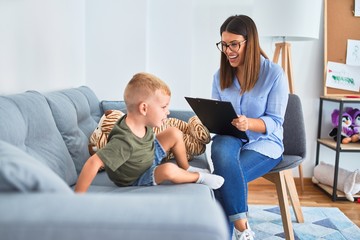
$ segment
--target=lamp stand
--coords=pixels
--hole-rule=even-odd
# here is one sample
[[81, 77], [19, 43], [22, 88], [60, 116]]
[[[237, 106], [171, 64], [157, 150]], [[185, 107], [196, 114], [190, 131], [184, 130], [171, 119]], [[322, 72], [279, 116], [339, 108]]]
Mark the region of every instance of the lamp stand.
[[289, 89], [290, 93], [294, 93], [293, 80], [292, 72], [291, 53], [291, 44], [286, 42], [282, 42], [280, 43], [276, 43], [275, 46], [276, 46], [274, 55], [273, 62], [278, 63], [279, 57], [281, 53], [282, 59], [281, 58], [282, 67], [287, 76], [289, 85]]
[[[281, 58], [282, 67], [288, 78], [289, 90], [289, 91], [292, 95], [294, 93], [293, 80], [292, 70], [291, 55], [291, 44], [284, 41], [280, 43], [276, 43], [275, 46], [276, 46], [274, 55], [273, 62], [278, 63], [279, 57], [281, 53], [282, 59]], [[304, 191], [304, 183], [302, 165], [301, 163], [298, 167], [299, 173], [300, 182], [301, 186], [301, 190]]]

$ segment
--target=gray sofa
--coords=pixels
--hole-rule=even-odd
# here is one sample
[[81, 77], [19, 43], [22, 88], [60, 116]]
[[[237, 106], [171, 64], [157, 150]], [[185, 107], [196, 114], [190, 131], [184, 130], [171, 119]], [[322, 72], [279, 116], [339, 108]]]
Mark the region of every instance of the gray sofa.
[[[88, 158], [88, 140], [105, 109], [121, 109], [125, 106], [120, 102], [100, 101], [89, 87], [83, 86], [75, 88], [43, 93], [32, 91], [0, 97], [0, 239], [5, 240], [27, 239], [46, 240], [62, 239], [66, 240], [77, 239], [96, 240], [118, 239], [173, 239], [193, 239], [220, 240], [229, 239], [227, 223], [223, 211], [215, 199], [212, 191], [207, 186], [200, 184], [163, 185], [150, 187], [116, 187], [108, 178], [105, 172], [99, 173], [86, 194], [74, 194], [73, 188], [83, 165]], [[209, 167], [204, 153], [192, 161], [192, 165], [200, 167]], [[186, 120], [193, 113], [184, 111], [173, 111], [171, 116]]]

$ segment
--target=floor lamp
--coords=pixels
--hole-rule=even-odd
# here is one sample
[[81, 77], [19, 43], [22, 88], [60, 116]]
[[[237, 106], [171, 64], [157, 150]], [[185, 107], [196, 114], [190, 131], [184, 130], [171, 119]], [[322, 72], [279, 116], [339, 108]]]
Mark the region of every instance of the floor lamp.
[[[283, 41], [283, 42], [275, 44], [275, 50], [273, 60], [273, 62], [278, 63], [278, 61], [281, 54], [281, 64], [284, 71], [288, 79], [289, 91], [292, 95], [294, 93], [293, 78], [292, 70], [291, 53], [291, 44], [287, 42]], [[303, 172], [302, 164], [299, 164], [298, 169], [300, 181], [301, 190], [304, 191], [304, 187]]]
[[[283, 41], [283, 42], [275, 44], [275, 50], [273, 60], [273, 62], [278, 63], [279, 57], [281, 54], [281, 64], [283, 69], [286, 74], [288, 79], [289, 91], [292, 95], [294, 93], [293, 78], [292, 70], [291, 53], [291, 44], [287, 42]], [[299, 164], [298, 169], [300, 181], [301, 190], [304, 191], [304, 187], [303, 172], [302, 164]]]
[[289, 87], [289, 91], [290, 93], [294, 93], [293, 79], [292, 71], [291, 52], [291, 44], [287, 42], [283, 41], [285, 42], [277, 43], [275, 44], [276, 48], [275, 49], [273, 60], [273, 62], [278, 63], [279, 58], [280, 54], [282, 56], [281, 61], [282, 68], [283, 68], [285, 73], [286, 73], [288, 80]]
[[[318, 39], [319, 34], [322, 0], [271, 0], [254, 0], [254, 20], [257, 26], [258, 32], [260, 37], [269, 38], [282, 38], [282, 42], [275, 43], [275, 50], [273, 60], [273, 62], [278, 63], [281, 54], [281, 65], [288, 78], [289, 92], [293, 94], [294, 90], [291, 53], [291, 45], [288, 41], [302, 41]], [[302, 192], [304, 189], [303, 173], [302, 164], [299, 164], [299, 175]]]

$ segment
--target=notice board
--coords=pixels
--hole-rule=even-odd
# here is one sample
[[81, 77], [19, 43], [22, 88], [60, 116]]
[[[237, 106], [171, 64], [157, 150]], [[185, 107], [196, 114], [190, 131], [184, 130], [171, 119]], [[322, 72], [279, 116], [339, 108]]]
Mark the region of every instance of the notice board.
[[347, 45], [348, 39], [360, 40], [360, 17], [356, 17], [354, 14], [354, 10], [355, 0], [324, 0], [324, 71], [324, 96], [346, 96], [351, 95], [360, 96], [360, 91], [352, 91], [329, 87], [326, 86], [327, 65], [328, 61], [346, 64]]

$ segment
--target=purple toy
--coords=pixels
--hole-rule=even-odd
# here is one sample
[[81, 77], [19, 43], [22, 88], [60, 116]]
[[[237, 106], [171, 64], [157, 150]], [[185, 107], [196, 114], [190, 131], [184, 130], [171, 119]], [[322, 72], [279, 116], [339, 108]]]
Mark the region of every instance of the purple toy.
[[[350, 114], [353, 109], [349, 107], [347, 107], [341, 117], [342, 124], [341, 139], [341, 143], [345, 143], [344, 144], [348, 143], [352, 141], [351, 137], [354, 133], [352, 125], [352, 118]], [[329, 136], [333, 137], [334, 140], [337, 141], [337, 133], [338, 129], [339, 115], [340, 113], [338, 109], [336, 109], [332, 112], [332, 116], [331, 114], [333, 128], [331, 132], [330, 131]]]
[[356, 108], [354, 109], [352, 109], [352, 111], [350, 113], [352, 117], [353, 121], [352, 122], [352, 127], [354, 132], [351, 138], [352, 140], [352, 142], [358, 142], [360, 139], [360, 110]]

